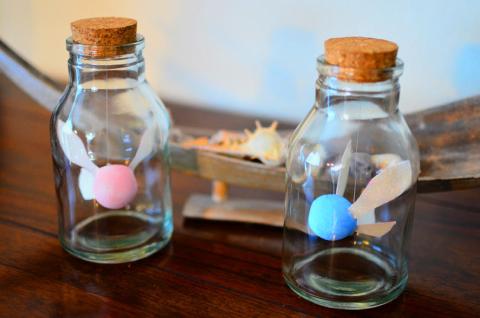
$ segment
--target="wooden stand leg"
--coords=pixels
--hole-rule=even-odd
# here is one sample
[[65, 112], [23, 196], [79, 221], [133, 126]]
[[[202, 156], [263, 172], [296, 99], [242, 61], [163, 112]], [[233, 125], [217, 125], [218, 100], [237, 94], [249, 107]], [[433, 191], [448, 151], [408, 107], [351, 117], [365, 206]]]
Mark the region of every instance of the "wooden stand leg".
[[215, 202], [221, 202], [226, 200], [228, 196], [228, 185], [224, 182], [216, 180], [215, 179], [212, 183], [212, 200]]

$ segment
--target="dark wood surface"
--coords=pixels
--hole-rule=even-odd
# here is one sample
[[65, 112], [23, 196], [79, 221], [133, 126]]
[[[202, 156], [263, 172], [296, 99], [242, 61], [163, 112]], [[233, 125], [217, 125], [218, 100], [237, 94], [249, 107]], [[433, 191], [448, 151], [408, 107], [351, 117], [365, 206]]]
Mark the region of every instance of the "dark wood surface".
[[[380, 308], [359, 312], [346, 312], [319, 307], [296, 296], [284, 284], [281, 274], [281, 229], [253, 225], [200, 221], [183, 220], [180, 212], [187, 197], [193, 193], [208, 193], [210, 189], [208, 181], [176, 173], [172, 173], [175, 222], [175, 231], [172, 241], [164, 250], [149, 258], [133, 263], [117, 265], [96, 265], [79, 260], [62, 251], [57, 238], [57, 217], [51, 166], [48, 125], [49, 114], [22, 93], [0, 74], [0, 317], [115, 317], [180, 316], [199, 317], [305, 316], [432, 317], [468, 317], [480, 315], [480, 190], [475, 190], [423, 195], [418, 196], [414, 227], [410, 250], [410, 279], [406, 291], [397, 300]], [[190, 109], [167, 103], [171, 108], [176, 124], [215, 128], [241, 128], [254, 125], [251, 118]], [[245, 198], [262, 197], [283, 199], [281, 194], [234, 188], [231, 195]]]

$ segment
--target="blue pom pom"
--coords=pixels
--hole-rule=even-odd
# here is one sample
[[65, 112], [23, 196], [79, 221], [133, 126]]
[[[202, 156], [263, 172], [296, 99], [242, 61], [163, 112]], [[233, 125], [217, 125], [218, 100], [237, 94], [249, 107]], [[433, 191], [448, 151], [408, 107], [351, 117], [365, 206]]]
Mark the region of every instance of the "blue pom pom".
[[310, 228], [315, 234], [323, 239], [333, 241], [342, 239], [352, 234], [355, 230], [357, 226], [357, 221], [350, 213], [348, 209], [351, 205], [349, 201], [343, 197], [335, 194], [330, 194], [317, 197], [312, 203], [309, 213], [308, 220], [308, 224]]

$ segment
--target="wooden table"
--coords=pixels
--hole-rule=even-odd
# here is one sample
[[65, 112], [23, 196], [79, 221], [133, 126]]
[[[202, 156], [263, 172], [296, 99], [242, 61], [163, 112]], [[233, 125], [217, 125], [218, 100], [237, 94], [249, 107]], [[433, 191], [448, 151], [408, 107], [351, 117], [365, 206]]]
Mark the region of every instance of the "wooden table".
[[[281, 229], [253, 225], [184, 220], [181, 215], [182, 206], [190, 193], [209, 193], [210, 182], [176, 173], [172, 173], [175, 223], [175, 231], [172, 241], [164, 250], [149, 258], [133, 263], [117, 265], [96, 265], [79, 260], [62, 251], [57, 238], [57, 215], [53, 184], [49, 140], [49, 113], [37, 105], [0, 74], [0, 317], [55, 317], [59, 316], [104, 317], [191, 316], [197, 317], [306, 316], [365, 316], [468, 317], [480, 314], [480, 190], [475, 190], [418, 196], [411, 249], [410, 278], [407, 289], [397, 300], [380, 308], [359, 312], [351, 312], [327, 309], [310, 303], [296, 296], [284, 284], [281, 273]], [[221, 114], [169, 104], [177, 124], [219, 128], [241, 128], [254, 125], [251, 118]], [[242, 197], [284, 198], [282, 194], [234, 188], [231, 195]]]

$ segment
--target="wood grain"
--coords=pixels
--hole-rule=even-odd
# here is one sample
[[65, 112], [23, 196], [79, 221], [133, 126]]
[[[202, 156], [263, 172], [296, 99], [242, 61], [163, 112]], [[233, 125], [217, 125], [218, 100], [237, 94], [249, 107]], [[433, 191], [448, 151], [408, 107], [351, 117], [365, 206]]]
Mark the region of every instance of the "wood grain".
[[[22, 93], [10, 82], [0, 75], [0, 317], [259, 317], [316, 317], [321, 316], [344, 317], [472, 317], [480, 312], [480, 255], [477, 250], [480, 237], [480, 206], [477, 199], [480, 191], [474, 190], [438, 194], [420, 195], [418, 199], [411, 247], [410, 279], [406, 292], [395, 301], [380, 308], [355, 313], [328, 309], [312, 304], [294, 295], [284, 284], [281, 274], [281, 230], [263, 226], [222, 222], [184, 220], [180, 212], [187, 198], [193, 193], [210, 193], [210, 182], [176, 172], [172, 173], [175, 229], [172, 241], [162, 252], [139, 262], [117, 265], [98, 265], [75, 259], [62, 250], [57, 239], [57, 218], [50, 155], [48, 126], [49, 114]], [[254, 123], [250, 118], [185, 108], [169, 103], [177, 124], [216, 127], [228, 126], [242, 128]], [[233, 187], [230, 191], [232, 197], [276, 199], [282, 200], [284, 194]]]

